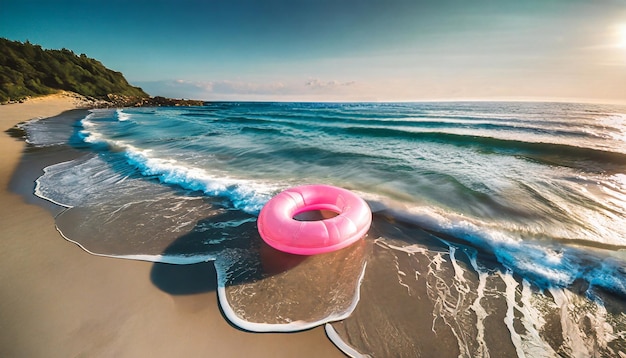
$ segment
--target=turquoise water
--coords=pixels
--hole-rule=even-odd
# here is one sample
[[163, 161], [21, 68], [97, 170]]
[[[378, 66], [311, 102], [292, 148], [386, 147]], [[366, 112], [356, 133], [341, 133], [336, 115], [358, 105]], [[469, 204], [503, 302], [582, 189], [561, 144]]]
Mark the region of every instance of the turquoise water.
[[[42, 121], [24, 125], [34, 145], [69, 145], [84, 151], [82, 158], [48, 167], [37, 183], [36, 194], [68, 208], [56, 220], [62, 234], [94, 254], [182, 264], [214, 260], [220, 276], [220, 301], [228, 318], [244, 328], [257, 331], [298, 330], [333, 321], [350, 322], [363, 294], [362, 280], [372, 286], [368, 273], [391, 268], [397, 273], [399, 287], [413, 287], [402, 277], [427, 273], [399, 268], [421, 253], [433, 264], [446, 262], [451, 265], [451, 279], [464, 277], [477, 283], [473, 318], [479, 321], [481, 300], [487, 293], [477, 284], [494, 275], [521, 297], [526, 284], [540, 295], [550, 292], [551, 302], [559, 308], [561, 293], [577, 287], [586, 304], [603, 305], [607, 298], [598, 292], [607, 292], [620, 303], [626, 296], [626, 107], [604, 105], [547, 103], [236, 103], [183, 108], [134, 108], [96, 110], [70, 127]], [[374, 213], [374, 226], [363, 242], [346, 251], [308, 260], [286, 257], [267, 248], [256, 233], [256, 216], [267, 200], [287, 187], [313, 183], [331, 184], [353, 190], [367, 201]], [[282, 311], [251, 299], [265, 287], [300, 287], [303, 276], [316, 280], [315, 288], [285, 300], [302, 302], [308, 296], [324, 297], [321, 304], [292, 305]], [[378, 343], [353, 340], [348, 323], [333, 341], [349, 352], [344, 343], [362, 353], [376, 352]], [[624, 312], [604, 319], [615, 320], [607, 348], [626, 337], [618, 334], [624, 322]], [[512, 323], [506, 326], [517, 353], [524, 350], [524, 339]], [[317, 271], [334, 265], [338, 254], [350, 267], [335, 268], [343, 274], [325, 277]], [[475, 347], [458, 345], [470, 355], [487, 348], [477, 333]], [[373, 329], [378, 324], [363, 317], [355, 330]], [[504, 301], [515, 306], [516, 295], [501, 289]], [[539, 332], [537, 317], [521, 312], [522, 316]], [[375, 255], [377, 249], [394, 251], [387, 261]], [[268, 256], [280, 266], [268, 269]], [[568, 324], [560, 319], [562, 337]]]

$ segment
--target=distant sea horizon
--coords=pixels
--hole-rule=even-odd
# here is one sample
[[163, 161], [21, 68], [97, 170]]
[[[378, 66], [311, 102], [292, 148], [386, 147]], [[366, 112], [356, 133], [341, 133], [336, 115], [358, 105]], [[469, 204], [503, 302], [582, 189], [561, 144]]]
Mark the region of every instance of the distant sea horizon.
[[617, 106], [626, 106], [626, 100], [598, 98], [556, 97], [534, 96], [468, 97], [415, 98], [403, 99], [402, 98], [388, 99], [366, 99], [354, 100], [338, 98], [334, 99], [328, 98], [324, 99], [308, 98], [298, 96], [286, 98], [280, 97], [248, 98], [244, 96], [217, 98], [206, 99], [201, 96], [182, 96], [173, 94], [165, 98], [194, 99], [207, 103], [308, 103], [351, 104], [366, 103], [375, 104], [390, 104], [451, 103], [542, 103], [583, 104]]

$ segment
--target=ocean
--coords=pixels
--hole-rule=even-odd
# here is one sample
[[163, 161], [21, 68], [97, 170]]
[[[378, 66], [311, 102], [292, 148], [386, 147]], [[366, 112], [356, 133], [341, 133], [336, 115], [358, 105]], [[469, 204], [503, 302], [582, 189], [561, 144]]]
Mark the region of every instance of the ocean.
[[[219, 303], [225, 315], [233, 324], [251, 332], [298, 331], [324, 324], [329, 339], [349, 356], [397, 357], [582, 356], [626, 356], [626, 106], [586, 104], [494, 102], [372, 103], [274, 103], [210, 102], [201, 107], [94, 109], [79, 121], [47, 120], [22, 123], [31, 147], [72, 149], [74, 159], [47, 166], [36, 182], [35, 194], [65, 208], [55, 219], [60, 234], [95, 255], [176, 264], [191, 264], [213, 260], [217, 273]], [[278, 252], [261, 241], [255, 222], [261, 207], [279, 191], [302, 184], [329, 184], [349, 189], [365, 199], [374, 213], [372, 227], [363, 239], [341, 251], [313, 256], [300, 256]]]

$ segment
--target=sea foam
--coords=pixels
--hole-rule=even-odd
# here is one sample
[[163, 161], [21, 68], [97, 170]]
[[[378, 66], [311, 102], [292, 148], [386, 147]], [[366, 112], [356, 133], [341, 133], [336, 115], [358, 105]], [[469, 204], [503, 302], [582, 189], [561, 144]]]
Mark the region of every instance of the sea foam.
[[[217, 293], [226, 316], [238, 326], [255, 331], [304, 330], [328, 321], [356, 319], [350, 333], [327, 326], [328, 336], [351, 356], [372, 351], [367, 345], [376, 341], [380, 321], [388, 319], [384, 309], [374, 322], [368, 315], [359, 316], [361, 288], [340, 294], [344, 305], [337, 312], [321, 307], [326, 317], [302, 317], [285, 293], [318, 288], [320, 276], [303, 269], [306, 280], [287, 283], [283, 278], [325, 257], [302, 261], [288, 257], [285, 266], [264, 248], [255, 227], [255, 216], [272, 195], [289, 186], [307, 183], [326, 183], [346, 187], [364, 197], [373, 209], [375, 223], [361, 251], [331, 264], [373, 263], [353, 274], [343, 266], [332, 269], [332, 273], [350, 276], [348, 282], [362, 281], [373, 309], [381, 307], [379, 284], [412, 301], [424, 284], [420, 304], [430, 299], [435, 308], [424, 317], [431, 330], [445, 329], [463, 356], [478, 352], [488, 355], [494, 313], [489, 308], [499, 308], [503, 331], [509, 331], [512, 354], [549, 355], [561, 348], [545, 345], [574, 336], [573, 341], [563, 343], [563, 353], [580, 348], [592, 353], [596, 344], [609, 353], [620, 336], [620, 318], [598, 308], [604, 298], [626, 297], [626, 275], [624, 271], [624, 212], [626, 193], [621, 115], [592, 114], [577, 107], [545, 104], [222, 104], [185, 110], [180, 108], [93, 110], [74, 130], [79, 143], [71, 143], [90, 153], [74, 161], [51, 165], [37, 182], [36, 193], [69, 208], [56, 219], [69, 238], [96, 254], [178, 264], [215, 261], [219, 276]], [[545, 340], [546, 319], [558, 306], [564, 336]], [[589, 339], [577, 322], [583, 319], [603, 325]], [[390, 330], [412, 326], [413, 316], [388, 321]], [[594, 315], [581, 317], [569, 303], [594, 308]], [[281, 296], [271, 308], [261, 296], [270, 292]], [[408, 303], [400, 312], [418, 311]], [[323, 273], [329, 270], [328, 262], [320, 265]], [[369, 337], [362, 341], [355, 332]]]
[[[80, 122], [83, 127], [82, 133], [84, 141], [93, 144], [103, 144], [124, 152], [129, 164], [135, 167], [144, 175], [158, 177], [161, 182], [176, 185], [189, 190], [201, 191], [208, 195], [228, 198], [236, 208], [252, 214], [258, 214], [263, 206], [280, 187], [274, 184], [257, 182], [245, 179], [229, 178], [227, 173], [210, 174], [206, 169], [194, 167], [173, 159], [157, 157], [155, 151], [150, 149], [141, 149], [123, 140], [116, 140], [108, 139], [96, 130], [98, 126], [94, 121], [92, 113]], [[120, 120], [128, 120], [131, 116], [117, 109], [116, 113]]]

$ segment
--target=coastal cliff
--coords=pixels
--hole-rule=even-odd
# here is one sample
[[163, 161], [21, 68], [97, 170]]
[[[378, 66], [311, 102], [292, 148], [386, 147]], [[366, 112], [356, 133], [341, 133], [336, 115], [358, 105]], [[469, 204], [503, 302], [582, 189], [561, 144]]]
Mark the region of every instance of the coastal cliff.
[[102, 63], [83, 54], [77, 55], [72, 51], [67, 49], [55, 50], [44, 49], [40, 46], [28, 42], [23, 43], [0, 38], [0, 103], [10, 103], [22, 101], [27, 98], [50, 94], [64, 91], [73, 92], [85, 97], [97, 107], [167, 106], [179, 106], [202, 105], [202, 101], [175, 99], [160, 97], [152, 97], [140, 88], [130, 85], [122, 73], [107, 68]]

